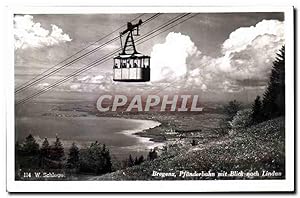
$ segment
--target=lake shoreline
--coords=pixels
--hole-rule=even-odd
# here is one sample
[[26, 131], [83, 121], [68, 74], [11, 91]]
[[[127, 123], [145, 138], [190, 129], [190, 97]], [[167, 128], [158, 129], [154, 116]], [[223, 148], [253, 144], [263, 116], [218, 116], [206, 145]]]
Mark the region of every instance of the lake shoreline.
[[[155, 128], [159, 128], [162, 124], [162, 123], [153, 120], [125, 118], [121, 118], [119, 119], [133, 121], [133, 122], [137, 122], [141, 123], [141, 126], [139, 128], [131, 130], [123, 130], [119, 133], [122, 133], [128, 136], [134, 137], [139, 139], [138, 140], [140, 145], [144, 145], [149, 149], [151, 149], [155, 147], [160, 147], [163, 145], [161, 141], [154, 141], [157, 139], [153, 139], [150, 135], [150, 137], [146, 134], [148, 133]], [[117, 119], [116, 117], [108, 117], [110, 118]]]
[[118, 118], [132, 120], [139, 121], [143, 121], [159, 123], [155, 126], [146, 128], [146, 129], [141, 130], [137, 130], [133, 132], [129, 132], [131, 133], [128, 135], [133, 135], [140, 138], [145, 139], [149, 139], [146, 141], [149, 141], [157, 143], [164, 143], [168, 140], [165, 138], [165, 134], [166, 126], [170, 125], [170, 121], [169, 121], [165, 119], [157, 119], [151, 116], [147, 115], [123, 115], [122, 118], [119, 114], [101, 115], [98, 114], [95, 116], [100, 117], [105, 117]]
[[[82, 112], [68, 114], [68, 112], [56, 111], [51, 113], [43, 114], [40, 116], [23, 116], [19, 117], [17, 122], [18, 128], [16, 141], [22, 142], [29, 134], [32, 134], [40, 146], [41, 146], [46, 136], [51, 145], [55, 140], [55, 134], [48, 134], [49, 128], [54, 129], [50, 131], [57, 131], [58, 126], [62, 127], [62, 122], [65, 129], [61, 128], [57, 134], [64, 145], [65, 149], [69, 149], [74, 141], [79, 148], [85, 148], [95, 141], [101, 142], [109, 146], [116, 157], [122, 159], [126, 158], [129, 154], [134, 155], [146, 155], [150, 149], [157, 147], [162, 147], [164, 144], [160, 142], [152, 141], [151, 138], [141, 134], [153, 129], [154, 128], [158, 128], [161, 124], [160, 122], [147, 119], [137, 119], [125, 117], [105, 116], [100, 117], [92, 114], [87, 114], [82, 117]], [[72, 128], [80, 131], [84, 130], [80, 139], [74, 134], [68, 138], [65, 137]], [[102, 140], [102, 136], [92, 138], [97, 132], [97, 127], [102, 128], [102, 122], [107, 130], [101, 128], [100, 133], [104, 130], [106, 134]], [[41, 121], [35, 122], [37, 118], [45, 121], [47, 128], [47, 130], [38, 129], [36, 125], [40, 126]], [[106, 138], [111, 138], [112, 145], [108, 142]], [[96, 127], [90, 128], [91, 124], [95, 123]], [[110, 124], [112, 127], [112, 131], [108, 129]], [[88, 132], [94, 131], [90, 137]], [[23, 129], [23, 133], [18, 133], [21, 129]], [[126, 128], [127, 124], [132, 127]], [[55, 128], [50, 127], [57, 125]], [[52, 125], [48, 125], [50, 121]], [[53, 126], [53, 122], [57, 123]], [[81, 129], [77, 128], [81, 125]], [[110, 132], [114, 133], [110, 136]], [[113, 122], [106, 122], [110, 120]]]

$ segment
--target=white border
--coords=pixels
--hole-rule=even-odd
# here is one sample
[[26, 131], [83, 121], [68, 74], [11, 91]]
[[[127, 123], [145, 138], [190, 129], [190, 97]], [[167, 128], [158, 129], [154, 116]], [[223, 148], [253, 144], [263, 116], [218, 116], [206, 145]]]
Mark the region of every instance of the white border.
[[7, 19], [6, 23], [7, 31], [5, 47], [7, 46], [9, 58], [6, 62], [9, 66], [6, 73], [4, 82], [14, 82], [14, 54], [13, 25], [12, 21], [14, 13], [46, 14], [71, 13], [147, 13], [165, 12], [169, 13], [192, 12], [268, 12], [285, 12], [285, 31], [286, 53], [286, 149], [286, 180], [216, 180], [212, 181], [208, 180], [190, 181], [14, 181], [14, 105], [14, 83], [6, 83], [6, 89], [7, 119], [7, 190], [10, 192], [150, 192], [216, 192], [253, 191], [257, 192], [262, 191], [294, 191], [294, 50], [293, 7], [184, 7], [180, 6], [172, 7], [164, 7], [160, 6], [150, 7], [113, 7], [107, 6], [105, 7], [10, 7], [5, 10]]

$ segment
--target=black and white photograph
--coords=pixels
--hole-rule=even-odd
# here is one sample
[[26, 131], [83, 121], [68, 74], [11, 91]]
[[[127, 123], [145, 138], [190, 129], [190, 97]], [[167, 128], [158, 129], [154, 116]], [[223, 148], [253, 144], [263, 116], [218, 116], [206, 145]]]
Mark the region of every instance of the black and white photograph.
[[[294, 142], [294, 98], [293, 19], [293, 7], [271, 8], [191, 8], [143, 7], [86, 9], [78, 7], [66, 9], [51, 10], [35, 8], [13, 11], [11, 17], [13, 44], [12, 64], [13, 88], [10, 93], [8, 138], [9, 166], [8, 178], [12, 183], [28, 185], [33, 182], [39, 186], [54, 181], [56, 186], [71, 182], [78, 182], [78, 190], [86, 191], [88, 185], [84, 187], [79, 183], [91, 182], [92, 191], [107, 191], [94, 188], [106, 182], [122, 183], [128, 180], [137, 183], [150, 182], [147, 190], [128, 188], [132, 191], [150, 191], [151, 185], [155, 183], [153, 190], [162, 191], [158, 186], [170, 182], [192, 182], [196, 185], [225, 183], [232, 189], [230, 183], [246, 185], [239, 190], [252, 191], [247, 182], [258, 182], [260, 191], [272, 191], [292, 189], [294, 173], [292, 151]], [[165, 188], [169, 191], [180, 191], [176, 186]], [[202, 189], [194, 189], [194, 191], [207, 191]], [[287, 104], [293, 105], [287, 110]], [[121, 187], [115, 191], [123, 191]], [[223, 185], [222, 191], [227, 191]]]

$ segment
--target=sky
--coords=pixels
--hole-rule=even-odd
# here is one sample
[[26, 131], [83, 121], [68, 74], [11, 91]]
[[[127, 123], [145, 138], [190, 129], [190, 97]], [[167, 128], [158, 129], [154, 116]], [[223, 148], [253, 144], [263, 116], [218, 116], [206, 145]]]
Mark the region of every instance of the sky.
[[[113, 63], [111, 59], [92, 69], [87, 71], [56, 88], [34, 99], [37, 100], [58, 100], [69, 101], [77, 100], [81, 101], [96, 100], [98, 96], [105, 93], [130, 95], [137, 94], [180, 94], [199, 95], [203, 101], [225, 101], [233, 99], [251, 102], [257, 95], [261, 95], [265, 90], [276, 53], [284, 44], [284, 18], [283, 13], [200, 13], [177, 26], [172, 28], [137, 46], [138, 52], [151, 56], [151, 81], [146, 83], [117, 83], [112, 80], [112, 69]], [[127, 23], [142, 14], [89, 14], [65, 15], [59, 14], [25, 15], [19, 14], [14, 16], [15, 60], [15, 86], [19, 86], [63, 60]], [[17, 100], [27, 97], [39, 90], [48, 86], [69, 74], [115, 50], [120, 49], [120, 39], [116, 40], [100, 50], [70, 66], [16, 95]], [[180, 14], [177, 13], [164, 13], [141, 27], [140, 32], [142, 36]], [[120, 30], [90, 47], [83, 52], [91, 50], [105, 42], [118, 36]], [[148, 13], [139, 17], [144, 21], [155, 13]]]

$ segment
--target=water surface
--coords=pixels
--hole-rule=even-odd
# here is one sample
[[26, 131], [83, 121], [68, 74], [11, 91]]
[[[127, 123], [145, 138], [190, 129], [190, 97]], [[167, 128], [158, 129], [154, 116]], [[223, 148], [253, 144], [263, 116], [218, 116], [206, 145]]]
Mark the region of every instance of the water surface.
[[67, 150], [74, 141], [79, 147], [85, 147], [96, 141], [107, 145], [113, 155], [118, 158], [126, 158], [129, 154], [136, 155], [146, 155], [149, 149], [159, 145], [146, 138], [143, 138], [132, 134], [133, 133], [157, 126], [160, 123], [149, 120], [137, 120], [116, 118], [90, 116], [84, 117], [66, 117], [44, 116], [20, 117], [16, 119], [16, 139], [21, 143], [27, 135], [32, 134], [40, 144], [46, 136], [50, 142], [54, 142], [57, 134]]

